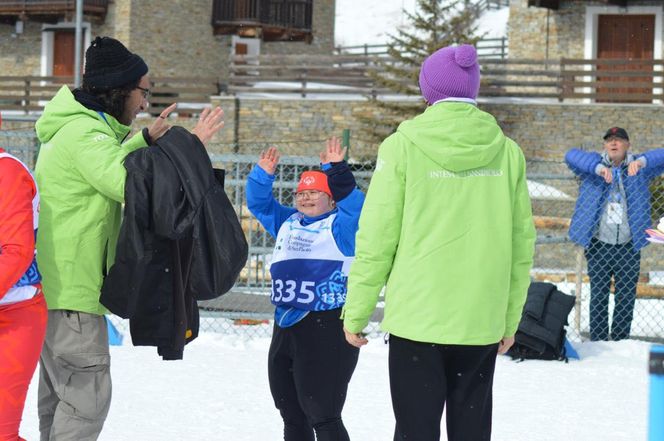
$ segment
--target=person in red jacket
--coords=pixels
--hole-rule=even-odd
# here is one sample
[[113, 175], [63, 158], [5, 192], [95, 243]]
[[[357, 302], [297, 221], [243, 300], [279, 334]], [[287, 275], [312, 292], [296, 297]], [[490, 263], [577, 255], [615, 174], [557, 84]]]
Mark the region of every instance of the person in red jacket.
[[41, 289], [41, 279], [35, 259], [35, 240], [37, 229], [39, 197], [35, 181], [28, 169], [23, 163], [0, 148], [0, 441], [12, 441], [23, 440], [18, 433], [28, 387], [37, 364], [45, 335], [47, 320], [47, 308]]

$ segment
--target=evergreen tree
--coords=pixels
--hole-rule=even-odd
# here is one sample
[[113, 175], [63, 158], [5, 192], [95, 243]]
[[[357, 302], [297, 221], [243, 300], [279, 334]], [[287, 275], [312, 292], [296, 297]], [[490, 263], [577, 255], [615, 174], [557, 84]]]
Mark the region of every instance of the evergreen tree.
[[[418, 0], [416, 12], [412, 14], [404, 10], [408, 20], [408, 25], [390, 36], [387, 50], [389, 57], [378, 60], [376, 69], [370, 70], [369, 75], [374, 79], [376, 88], [389, 90], [382, 95], [401, 95], [396, 99], [378, 99], [372, 96], [372, 103], [379, 111], [357, 116], [366, 124], [375, 141], [380, 141], [395, 130], [399, 123], [422, 112], [426, 106], [422, 99], [415, 98], [420, 96], [418, 81], [420, 67], [425, 58], [437, 49], [454, 44], [475, 44], [482, 36], [476, 34], [477, 28], [476, 21], [480, 12], [476, 1], [462, 0]], [[404, 99], [403, 95], [413, 96], [409, 99]]]

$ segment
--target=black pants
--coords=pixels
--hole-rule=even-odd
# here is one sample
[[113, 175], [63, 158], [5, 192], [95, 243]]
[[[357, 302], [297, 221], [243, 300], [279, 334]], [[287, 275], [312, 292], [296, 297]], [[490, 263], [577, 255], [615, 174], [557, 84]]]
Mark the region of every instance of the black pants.
[[389, 343], [389, 371], [392, 402], [396, 420], [394, 441], [440, 441], [440, 423], [445, 405], [447, 405], [446, 422], [448, 441], [489, 441], [491, 435], [493, 378], [498, 344], [483, 346], [445, 345], [417, 342], [391, 335]]
[[348, 441], [349, 437], [341, 418], [341, 413], [345, 402], [348, 385], [358, 360], [359, 350], [346, 342], [340, 318], [340, 309], [321, 312], [311, 312], [301, 321], [289, 328], [281, 328], [275, 324], [268, 358], [268, 371], [271, 393], [284, 422], [284, 441], [314, 441], [314, 432], [318, 441]]
[[[590, 245], [585, 251], [591, 288], [590, 311], [590, 333], [592, 341], [608, 340], [609, 336], [614, 340], [620, 340], [629, 338], [636, 296], [636, 289], [640, 271], [640, 252], [634, 249], [631, 241], [627, 243], [618, 245], [612, 245], [593, 239]], [[615, 302], [610, 333], [609, 328], [608, 308], [611, 279], [612, 275], [615, 283]]]

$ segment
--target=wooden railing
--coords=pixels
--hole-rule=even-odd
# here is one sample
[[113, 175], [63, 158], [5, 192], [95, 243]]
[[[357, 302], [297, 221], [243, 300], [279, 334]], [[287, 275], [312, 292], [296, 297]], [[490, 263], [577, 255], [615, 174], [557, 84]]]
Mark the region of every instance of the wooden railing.
[[[218, 94], [220, 90], [217, 78], [205, 77], [156, 77], [151, 79], [150, 113], [157, 112], [172, 103], [177, 101], [179, 113], [195, 112], [205, 106], [210, 104], [210, 96]], [[0, 76], [0, 110], [17, 110], [25, 112], [42, 110], [44, 106], [57, 92], [64, 84], [72, 88], [73, 82], [73, 77], [16, 76]]]
[[[595, 102], [624, 102], [659, 103], [664, 97], [662, 79], [664, 75], [664, 65], [662, 60], [639, 61], [629, 60], [582, 60], [578, 59], [544, 60], [488, 58], [480, 60], [482, 76], [480, 96], [489, 97], [517, 97], [555, 100], [559, 101], [584, 100]], [[389, 62], [384, 55], [346, 54], [329, 56], [265, 55], [256, 57], [238, 56], [233, 59], [228, 87], [229, 93], [294, 93], [304, 96], [312, 93], [377, 95], [394, 93], [378, 86], [370, 74], [371, 70], [380, 73]], [[417, 84], [412, 84], [413, 91], [417, 93]]]
[[607, 60], [590, 59], [586, 60], [570, 59], [562, 59], [560, 64], [561, 84], [561, 94], [563, 98], [584, 98], [593, 99], [598, 102], [650, 102], [664, 99], [662, 80], [664, 76], [664, 60], [629, 60], [621, 59]]
[[[508, 50], [507, 37], [499, 37], [497, 38], [487, 38], [479, 40], [475, 46], [477, 50], [479, 58], [507, 58]], [[341, 46], [335, 47], [335, 53], [339, 54], [372, 56], [381, 55], [387, 55], [388, 44], [363, 44], [365, 45]]]
[[[17, 17], [22, 16], [56, 16], [75, 13], [76, 5], [76, 0], [0, 0], [0, 16], [13, 16]], [[83, 5], [84, 13], [88, 14], [105, 16], [108, 9], [109, 0], [84, 0]]]
[[483, 10], [498, 9], [509, 6], [509, 0], [475, 0], [476, 5]]
[[487, 97], [511, 97], [545, 99], [557, 99], [562, 101], [560, 83], [560, 64], [555, 62], [549, 62], [545, 60], [525, 59], [485, 59], [480, 61], [481, 69], [481, 79], [480, 96]]
[[59, 88], [64, 84], [73, 83], [73, 78], [55, 77], [23, 76], [24, 77], [12, 76], [2, 76], [0, 79], [0, 109], [5, 110], [20, 110], [25, 112], [39, 110], [43, 109], [43, 101], [46, 101], [53, 97]]
[[[231, 94], [247, 93], [297, 94], [304, 97], [314, 94], [349, 94], [361, 96], [376, 96], [395, 93], [377, 85], [372, 72], [380, 74], [385, 68], [386, 57], [345, 54], [327, 56], [271, 55], [234, 57], [230, 67], [230, 76], [226, 84], [220, 84], [217, 78], [185, 77], [153, 78], [151, 110], [155, 112], [173, 102], [180, 102], [180, 109], [193, 111], [209, 103], [210, 97], [224, 91]], [[639, 61], [629, 60], [588, 60], [574, 59], [550, 60], [500, 59], [481, 59], [481, 82], [480, 97], [516, 97], [565, 102], [616, 102], [661, 104], [664, 100], [664, 62], [660, 60]], [[40, 110], [64, 83], [70, 86], [73, 78], [29, 76], [16, 77], [0, 76], [0, 110], [20, 110], [26, 112]], [[403, 83], [412, 89], [413, 94], [418, 94], [417, 84], [403, 79]]]
[[210, 96], [220, 94], [220, 86], [217, 78], [211, 77], [156, 77], [151, 79], [152, 86], [151, 87], [152, 95], [150, 101], [150, 112], [156, 112], [175, 102], [178, 102], [178, 112], [194, 112], [210, 105]]
[[[370, 72], [381, 73], [385, 68], [385, 63], [390, 61], [383, 56], [371, 56], [344, 54], [331, 56], [311, 56], [265, 55], [256, 57], [244, 56], [235, 57], [231, 65], [228, 92], [233, 93], [257, 92], [262, 93], [295, 93], [305, 96], [312, 93], [376, 95], [395, 93], [377, 85]], [[482, 96], [522, 96], [542, 98], [560, 98], [560, 71], [558, 65], [537, 60], [482, 59]], [[413, 93], [418, 93], [417, 84], [411, 84]], [[403, 84], [409, 84], [406, 79]]]
[[318, 55], [309, 55], [305, 57], [294, 55], [263, 55], [258, 57], [244, 56], [235, 56], [230, 68], [231, 75], [229, 79], [228, 88], [228, 93], [255, 92], [278, 93], [297, 93], [305, 96], [309, 93], [323, 92], [336, 94], [343, 93], [368, 93], [381, 92], [373, 85], [374, 81], [368, 76], [368, 70], [379, 66], [380, 57], [368, 57], [361, 55], [336, 55], [330, 56]]

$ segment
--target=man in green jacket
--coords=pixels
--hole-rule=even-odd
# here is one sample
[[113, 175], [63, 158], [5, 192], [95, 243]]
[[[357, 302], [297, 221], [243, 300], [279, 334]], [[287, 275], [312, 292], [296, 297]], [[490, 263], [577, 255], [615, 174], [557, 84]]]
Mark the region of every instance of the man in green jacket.
[[526, 181], [524, 156], [518, 145], [504, 135], [493, 117], [476, 107], [480, 78], [476, 49], [469, 45], [439, 49], [423, 62], [419, 79], [421, 91], [429, 107], [420, 115], [404, 123], [380, 146], [375, 170], [360, 219], [356, 243], [356, 258], [350, 270], [347, 300], [342, 314], [347, 341], [358, 348], [368, 342], [361, 334], [375, 308], [380, 292], [385, 285], [385, 305], [382, 329], [390, 334], [389, 366], [392, 401], [396, 419], [395, 440], [439, 441], [442, 412], [446, 404], [448, 441], [490, 440], [493, 375], [497, 353], [505, 353], [513, 343], [526, 295], [533, 258], [535, 233]]
[[36, 125], [37, 134], [42, 144], [35, 172], [41, 195], [41, 212], [37, 242], [38, 260], [43, 277], [43, 287], [49, 309], [47, 333], [40, 360], [40, 376], [38, 406], [41, 440], [96, 440], [110, 408], [111, 394], [110, 361], [105, 309], [99, 302], [103, 276], [114, 260], [114, 251], [120, 224], [121, 207], [124, 197], [125, 170], [122, 162], [127, 154], [158, 139], [169, 127], [164, 120], [176, 105], [165, 109], [152, 125], [124, 142], [137, 113], [145, 111], [148, 105], [149, 89], [148, 67], [139, 56], [130, 52], [117, 39], [98, 37], [87, 50], [82, 88], [70, 91], [65, 85], [46, 106]]

